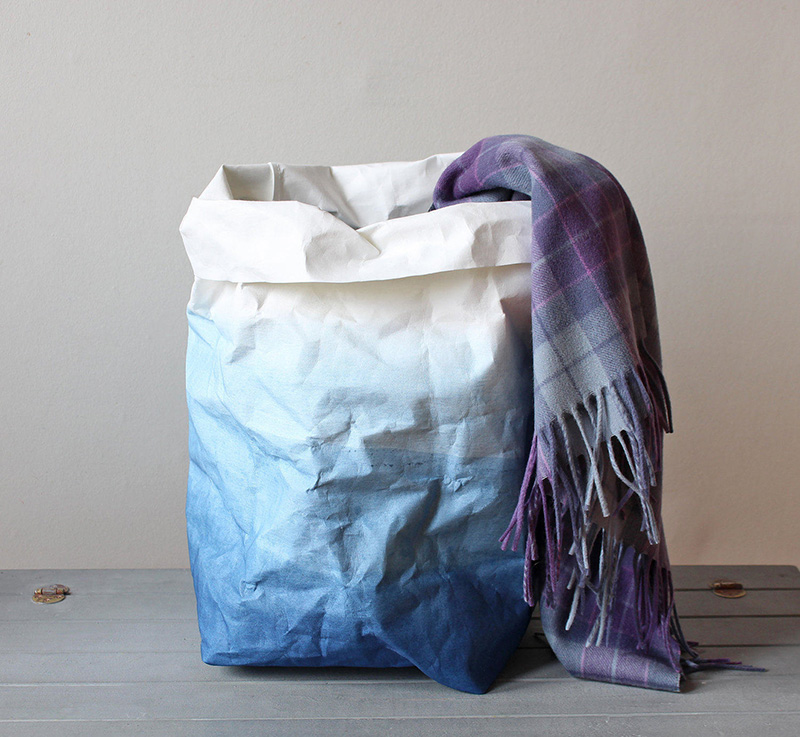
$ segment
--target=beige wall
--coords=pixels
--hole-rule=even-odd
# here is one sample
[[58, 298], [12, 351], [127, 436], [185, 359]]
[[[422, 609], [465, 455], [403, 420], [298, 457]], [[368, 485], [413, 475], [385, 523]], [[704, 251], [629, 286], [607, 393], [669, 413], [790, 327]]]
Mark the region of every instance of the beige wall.
[[191, 196], [199, 193], [221, 164], [266, 162], [333, 164], [422, 158], [434, 153], [462, 150], [484, 136], [502, 133], [532, 134], [599, 159], [620, 179], [636, 206], [648, 246], [657, 290], [666, 374], [673, 400], [676, 432], [666, 440], [665, 518], [673, 563], [800, 563], [798, 460], [800, 456], [800, 253], [800, 125], [800, 2], [440, 2], [401, 0], [394, 2], [4, 2], [0, 25], [0, 131], [0, 213], [2, 443], [0, 449], [0, 567], [164, 567], [188, 565], [184, 520], [187, 418], [184, 401], [185, 306], [192, 277], [177, 229]]

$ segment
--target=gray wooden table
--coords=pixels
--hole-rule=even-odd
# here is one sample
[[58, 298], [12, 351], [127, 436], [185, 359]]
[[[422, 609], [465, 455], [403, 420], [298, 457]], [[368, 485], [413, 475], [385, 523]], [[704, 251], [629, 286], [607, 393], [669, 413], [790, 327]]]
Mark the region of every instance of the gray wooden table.
[[[790, 566], [675, 567], [678, 603], [687, 637], [704, 643], [706, 656], [726, 657], [769, 668], [767, 673], [712, 671], [693, 674], [679, 695], [572, 679], [545, 646], [531, 633], [490, 692], [484, 695], [462, 694], [435, 683], [414, 669], [316, 669], [207, 666], [200, 660], [194, 596], [189, 570], [10, 570], [0, 572], [0, 735], [190, 735], [194, 737], [236, 735], [491, 735], [576, 735], [587, 734], [641, 735], [800, 735], [800, 571]], [[741, 599], [722, 599], [710, 593], [708, 582], [723, 576], [743, 582], [748, 594]], [[35, 588], [52, 583], [66, 584], [73, 591], [62, 603], [36, 604], [30, 600]]]

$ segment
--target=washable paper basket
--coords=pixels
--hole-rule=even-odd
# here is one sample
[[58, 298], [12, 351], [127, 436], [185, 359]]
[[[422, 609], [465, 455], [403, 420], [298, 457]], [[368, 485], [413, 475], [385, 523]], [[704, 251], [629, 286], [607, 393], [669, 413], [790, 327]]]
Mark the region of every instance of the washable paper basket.
[[503, 551], [498, 542], [515, 508], [532, 434], [530, 302], [530, 202], [471, 202], [429, 211], [435, 183], [457, 152], [419, 160], [335, 166], [258, 165], [222, 167], [203, 193], [192, 201], [180, 229], [195, 277], [187, 310], [189, 328], [186, 367], [190, 461], [186, 505], [187, 536], [204, 662], [215, 665], [416, 667], [439, 682], [466, 692], [485, 693], [517, 647], [529, 623], [530, 609], [521, 595], [523, 552]]

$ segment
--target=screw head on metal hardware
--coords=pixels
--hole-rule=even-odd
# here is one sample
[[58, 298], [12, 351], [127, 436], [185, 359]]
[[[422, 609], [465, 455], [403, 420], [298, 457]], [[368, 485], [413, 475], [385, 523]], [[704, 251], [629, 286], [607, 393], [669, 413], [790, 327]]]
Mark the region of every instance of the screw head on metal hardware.
[[714, 594], [723, 598], [740, 598], [746, 595], [746, 591], [741, 583], [734, 581], [722, 579], [719, 579], [712, 582], [710, 586]]
[[35, 589], [32, 599], [34, 602], [47, 604], [62, 601], [70, 591], [69, 587], [61, 584], [52, 584], [50, 585]]

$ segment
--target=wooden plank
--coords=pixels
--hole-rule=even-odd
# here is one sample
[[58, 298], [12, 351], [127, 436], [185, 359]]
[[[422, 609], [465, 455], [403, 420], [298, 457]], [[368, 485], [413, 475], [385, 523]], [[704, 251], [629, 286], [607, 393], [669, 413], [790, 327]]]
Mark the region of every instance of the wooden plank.
[[[415, 668], [315, 668], [235, 666], [211, 666], [202, 662], [199, 652], [144, 652], [119, 654], [118, 653], [76, 653], [57, 659], [41, 654], [4, 654], [0, 671], [0, 683], [132, 683], [250, 681], [282, 680], [288, 682], [345, 681], [355, 683], [371, 683], [385, 681], [426, 681], [431, 680]], [[530, 662], [538, 662], [550, 673], [557, 672], [560, 676], [560, 665], [550, 651], [542, 649], [523, 651], [531, 654]]]
[[[773, 646], [800, 645], [800, 617], [727, 617], [723, 618], [703, 617], [696, 618], [681, 616], [681, 622], [686, 639], [700, 642], [705, 647], [738, 646]], [[522, 641], [521, 647], [540, 647], [541, 622], [532, 621]]]
[[160, 593], [194, 595], [193, 583], [189, 569], [13, 569], [0, 571], [0, 594], [23, 594], [32, 597], [34, 589], [44, 585], [59, 583], [67, 585], [77, 594]]
[[[179, 595], [159, 593], [99, 594], [83, 594], [73, 593], [57, 604], [44, 606], [34, 603], [28, 595], [0, 595], [0, 621], [109, 620], [196, 620], [196, 601], [194, 595]], [[724, 599], [714, 595], [710, 590], [676, 592], [676, 600], [681, 616], [787, 616], [800, 615], [800, 590], [775, 590], [777, 591], [755, 590], [740, 599]]]
[[[194, 591], [189, 569], [14, 569], [0, 571], [0, 594], [23, 594], [31, 596], [36, 587], [53, 583], [62, 583], [83, 594], [155, 593], [160, 592], [175, 594], [193, 595]], [[717, 578], [729, 578], [740, 581], [749, 589], [800, 589], [800, 572], [795, 566], [674, 566], [673, 571], [676, 590], [706, 590], [710, 582]]]
[[366, 689], [363, 685], [338, 682], [301, 683], [297, 682], [175, 683], [75, 684], [37, 684], [29, 686], [0, 685], [0, 719], [109, 719], [224, 718], [228, 719], [323, 718], [345, 719], [364, 714], [382, 718], [520, 715], [569, 715], [681, 713], [731, 713], [776, 712], [797, 707], [798, 678], [763, 674], [733, 679], [706, 679], [701, 687], [682, 693], [658, 692], [575, 679], [538, 682], [534, 685], [512, 681], [503, 683], [480, 697], [455, 691], [432, 681], [421, 683], [379, 682]]
[[673, 578], [676, 589], [683, 590], [705, 590], [709, 588], [709, 584], [715, 579], [724, 578], [740, 582], [749, 590], [758, 589], [800, 589], [800, 571], [797, 567], [788, 565], [778, 566], [758, 566], [742, 565], [692, 566], [674, 566], [673, 571]]
[[150, 737], [248, 737], [268, 734], [272, 737], [328, 737], [345, 734], [349, 737], [372, 737], [390, 734], [395, 737], [488, 737], [493, 734], [508, 737], [529, 737], [541, 734], [550, 737], [571, 737], [590, 734], [647, 735], [651, 737], [674, 737], [679, 734], [720, 735], [739, 737], [765, 734], [771, 737], [795, 737], [800, 731], [800, 715], [795, 711], [761, 712], [755, 714], [701, 713], [670, 713], [637, 716], [610, 714], [586, 716], [564, 715], [517, 715], [513, 716], [372, 718], [367, 716], [355, 716], [344, 719], [308, 719], [232, 720], [224, 718], [213, 720], [121, 720], [37, 722], [0, 723], [0, 737], [52, 737], [55, 730], [60, 737]]
[[85, 652], [127, 653], [134, 652], [199, 652], [200, 638], [197, 623], [189, 620], [131, 621], [80, 620], [76, 621], [32, 621], [26, 622], [0, 622], [0, 653], [44, 653], [67, 654]]
[[129, 620], [135, 621], [180, 620], [197, 621], [195, 594], [176, 594], [160, 592], [147, 592], [106, 594], [71, 592], [62, 602], [46, 605], [36, 604], [29, 595], [0, 595], [0, 621], [104, 620], [108, 621]]
[[[114, 653], [161, 652], [170, 653], [185, 652], [200, 653], [200, 637], [197, 622], [193, 620], [110, 621], [98, 620], [55, 621], [22, 621], [0, 622], [0, 654], [35, 654]], [[533, 639], [525, 646], [536, 648], [546, 647], [546, 643]]]
[[[77, 621], [32, 621], [26, 622], [20, 621], [0, 622], [0, 653], [68, 653], [91, 652], [198, 652], [200, 645], [200, 637], [196, 622], [188, 620], [134, 621], [81, 620]], [[707, 646], [770, 645], [800, 645], [800, 617], [753, 617], [699, 618], [681, 617], [686, 637]], [[544, 647], [543, 643], [535, 636], [542, 625], [533, 621], [522, 642], [522, 647]]]
[[717, 596], [708, 588], [707, 590], [687, 590], [676, 592], [675, 598], [677, 609], [681, 617], [723, 617], [754, 616], [800, 616], [800, 589], [785, 589], [771, 590], [761, 589], [749, 590], [745, 596], [737, 599], [728, 599]]
[[700, 643], [703, 648], [752, 645], [771, 646], [800, 645], [800, 617], [773, 617], [765, 618], [753, 617], [709, 618], [682, 618], [681, 622], [686, 638]]
[[[34, 603], [28, 593], [0, 595], [0, 621], [107, 620], [196, 620], [196, 601], [193, 593], [185, 594], [158, 591], [127, 593], [86, 593], [78, 591], [72, 593], [59, 603], [45, 606]], [[723, 599], [707, 589], [676, 592], [676, 602], [681, 616], [695, 617], [706, 616], [785, 616], [800, 615], [800, 589], [752, 590], [740, 599]]]
[[[54, 657], [41, 653], [5, 654], [0, 667], [0, 683], [9, 684], [40, 683], [112, 683], [211, 682], [268, 681], [299, 682], [340, 681], [369, 684], [377, 681], [424, 682], [431, 680], [415, 668], [317, 668], [210, 666], [203, 663], [198, 652], [163, 652], [117, 653], [90, 652], [70, 654], [66, 657]], [[514, 680], [527, 682], [572, 678], [549, 649], [520, 649], [512, 657], [497, 682]], [[725, 657], [768, 669], [771, 675], [800, 676], [800, 649], [789, 647], [722, 647], [714, 649], [714, 657]], [[690, 679], [756, 677], [734, 671], [715, 671], [695, 674]]]

